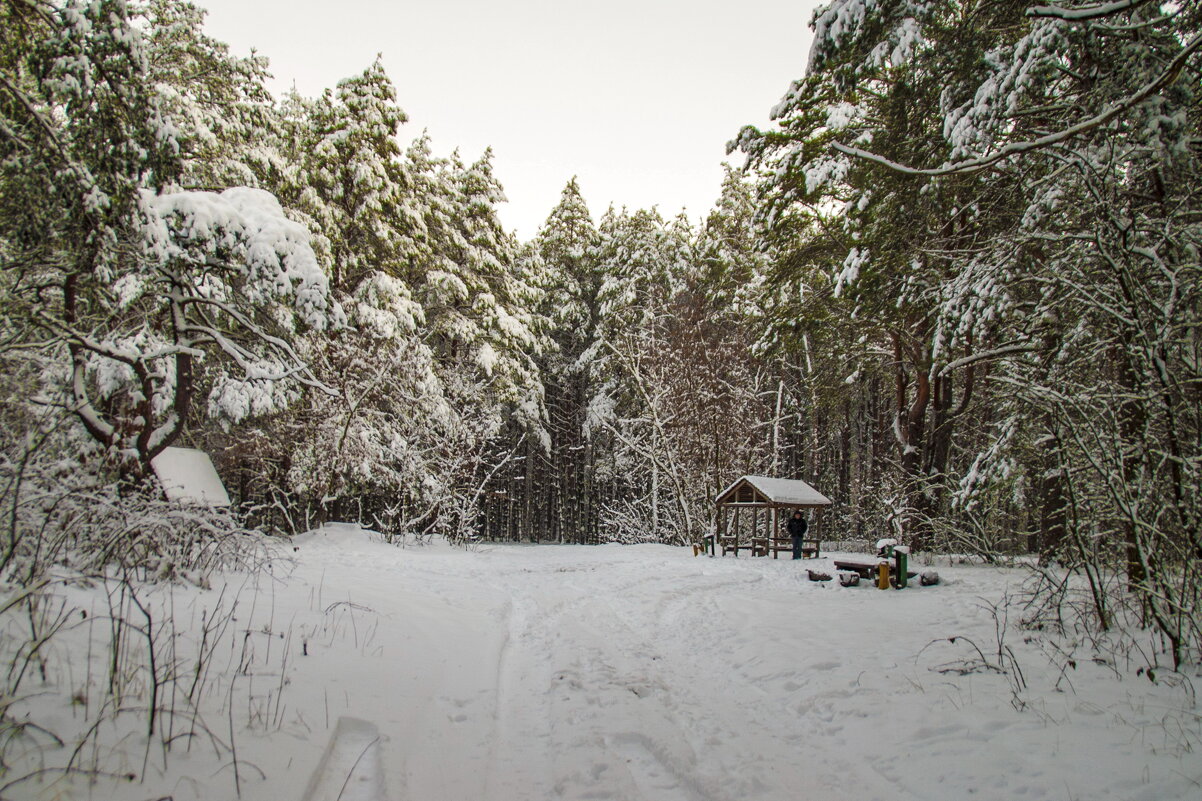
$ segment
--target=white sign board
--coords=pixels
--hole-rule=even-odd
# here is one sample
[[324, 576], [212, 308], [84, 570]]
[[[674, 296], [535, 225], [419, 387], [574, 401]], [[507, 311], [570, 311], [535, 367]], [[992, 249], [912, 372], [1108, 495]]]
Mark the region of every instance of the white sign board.
[[169, 500], [220, 507], [229, 506], [231, 502], [227, 492], [207, 453], [197, 449], [169, 447], [152, 460], [152, 466]]

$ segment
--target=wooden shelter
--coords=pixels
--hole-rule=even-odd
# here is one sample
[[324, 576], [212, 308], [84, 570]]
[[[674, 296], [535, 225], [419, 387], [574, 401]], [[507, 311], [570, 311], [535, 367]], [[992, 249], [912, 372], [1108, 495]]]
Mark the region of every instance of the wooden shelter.
[[[775, 559], [781, 551], [792, 552], [792, 540], [782, 529], [783, 522], [795, 509], [813, 509], [817, 513], [808, 521], [809, 525], [803, 544], [803, 553], [808, 556], [820, 556], [821, 534], [819, 527], [820, 510], [833, 502], [802, 480], [746, 475], [736, 481], [716, 497], [717, 517], [716, 543], [722, 550], [722, 556], [732, 549], [737, 557], [740, 548], [750, 550], [754, 556], [766, 556], [770, 551]], [[785, 517], [780, 516], [785, 509]]]

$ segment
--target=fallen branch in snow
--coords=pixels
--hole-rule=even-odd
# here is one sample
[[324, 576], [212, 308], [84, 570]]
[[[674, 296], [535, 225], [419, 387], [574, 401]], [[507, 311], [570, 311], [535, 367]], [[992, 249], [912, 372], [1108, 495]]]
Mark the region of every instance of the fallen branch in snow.
[[1012, 649], [1005, 641], [1009, 625], [1008, 612], [1013, 599], [1007, 594], [997, 604], [985, 600], [979, 605], [991, 614], [995, 625], [996, 650], [992, 662], [972, 638], [961, 635], [933, 640], [919, 652], [919, 656], [933, 645], [945, 642], [955, 646], [959, 640], [966, 643], [976, 652], [976, 657], [939, 664], [929, 669], [936, 672], [966, 675], [983, 671], [989, 671], [1006, 676], [1010, 682], [1016, 708], [1022, 708], [1023, 703], [1018, 694], [1027, 688], [1026, 678]]
[[919, 652], [919, 655], [928, 648], [939, 643], [948, 643], [954, 645], [959, 641], [966, 642], [976, 651], [978, 658], [974, 660], [958, 660], [934, 666], [930, 669], [939, 673], [954, 673], [960, 675], [966, 675], [987, 670], [1003, 675], [1008, 672], [999, 665], [989, 662], [980, 648], [971, 638], [961, 635], [933, 640]]

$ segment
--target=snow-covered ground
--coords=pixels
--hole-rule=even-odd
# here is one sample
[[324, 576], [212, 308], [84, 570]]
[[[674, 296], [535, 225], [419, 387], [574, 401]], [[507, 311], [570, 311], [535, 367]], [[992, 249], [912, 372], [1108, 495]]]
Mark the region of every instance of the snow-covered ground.
[[[1013, 627], [1003, 631], [1002, 658], [993, 606], [1024, 578], [1020, 570], [940, 565], [941, 585], [888, 591], [807, 581], [804, 569], [831, 565], [825, 560], [707, 558], [666, 546], [485, 546], [466, 551], [439, 545], [398, 549], [346, 525], [301, 536], [258, 578], [240, 575], [208, 591], [162, 586], [148, 592], [196, 633], [215, 607], [236, 608], [236, 634], [212, 662], [233, 680], [210, 679], [201, 714], [215, 739], [236, 744], [237, 762], [202, 744], [186, 754], [180, 741], [168, 766], [156, 752], [147, 759], [134, 733], [108, 748], [127, 750], [130, 773], [146, 772], [141, 783], [26, 782], [9, 790], [12, 798], [235, 798], [235, 781], [247, 801], [356, 801], [530, 801], [541, 798], [694, 801], [825, 799], [1202, 799], [1202, 729], [1189, 681], [1172, 674], [1150, 682], [1134, 661], [1100, 665], [1082, 648], [1071, 666], [1048, 658], [1049, 643]], [[81, 655], [69, 671], [52, 672], [39, 698], [27, 702], [44, 712], [101, 679]], [[72, 590], [74, 604], [99, 604], [97, 591]], [[982, 657], [1011, 673], [972, 667]], [[69, 729], [71, 711], [57, 724]]]

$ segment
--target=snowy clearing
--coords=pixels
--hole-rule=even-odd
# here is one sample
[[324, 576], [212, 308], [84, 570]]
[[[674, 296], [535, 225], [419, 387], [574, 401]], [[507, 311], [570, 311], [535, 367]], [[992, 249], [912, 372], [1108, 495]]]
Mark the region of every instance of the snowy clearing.
[[[29, 781], [9, 790], [14, 798], [235, 798], [235, 780], [247, 801], [358, 799], [494, 801], [561, 798], [690, 801], [818, 799], [1198, 799], [1202, 733], [1190, 683], [1174, 675], [1149, 682], [1135, 663], [1097, 664], [1083, 651], [1071, 670], [1047, 658], [1048, 644], [1012, 627], [1003, 634], [1025, 681], [972, 663], [999, 663], [993, 604], [1024, 577], [1019, 570], [939, 564], [941, 585], [897, 591], [807, 581], [804, 568], [830, 568], [830, 560], [695, 558], [689, 549], [660, 546], [482, 546], [470, 552], [441, 545], [397, 548], [349, 525], [304, 535], [259, 577], [240, 575], [207, 591], [164, 585], [145, 594], [173, 606], [181, 640], [200, 637], [198, 622], [234, 605], [237, 632], [210, 670], [233, 678], [224, 684], [213, 679], [200, 711], [215, 736], [235, 741], [238, 761], [212, 762], [213, 749], [176, 747], [169, 763], [151, 751], [142, 782]], [[60, 709], [55, 731], [70, 730], [71, 694], [103, 680], [104, 671], [87, 665], [85, 625], [65, 633], [48, 682], [24, 705], [43, 716]], [[143, 767], [145, 738], [135, 733], [105, 740], [135, 774]], [[73, 589], [71, 600], [103, 618], [103, 592]]]

